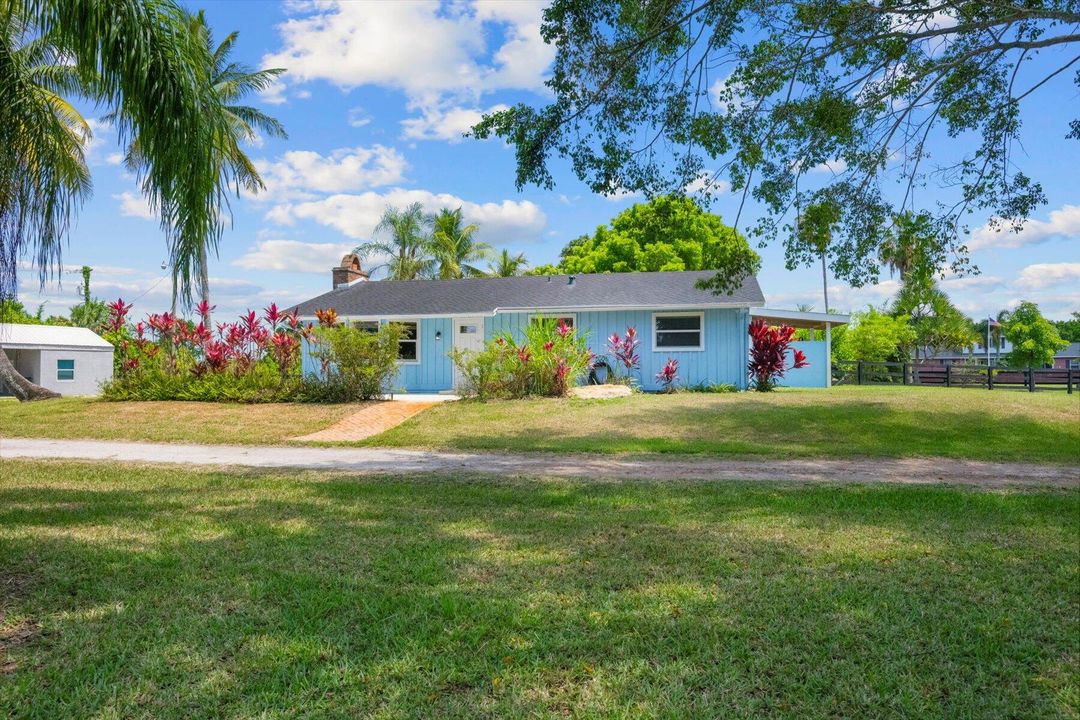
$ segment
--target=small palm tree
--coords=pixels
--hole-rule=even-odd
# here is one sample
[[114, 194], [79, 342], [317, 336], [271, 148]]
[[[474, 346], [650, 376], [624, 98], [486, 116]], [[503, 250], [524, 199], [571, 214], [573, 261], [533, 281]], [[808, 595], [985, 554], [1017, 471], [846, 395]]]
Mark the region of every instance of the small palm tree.
[[408, 280], [431, 276], [437, 264], [431, 253], [431, 239], [430, 230], [434, 221], [433, 217], [424, 211], [423, 207], [418, 201], [403, 209], [387, 207], [375, 229], [376, 233], [386, 231], [390, 237], [387, 241], [373, 240], [356, 247], [353, 252], [365, 259], [375, 256], [383, 256], [389, 259], [372, 269], [376, 270], [386, 267], [388, 280]]
[[491, 246], [473, 239], [480, 226], [474, 223], [464, 224], [462, 208], [454, 210], [442, 208], [433, 220], [432, 249], [438, 264], [438, 277], [442, 279], [457, 279], [468, 276], [473, 277], [484, 276], [484, 271], [469, 263], [489, 258], [492, 252]]
[[523, 252], [513, 255], [504, 247], [489, 266], [489, 275], [496, 277], [512, 277], [522, 275], [528, 266], [528, 262]]

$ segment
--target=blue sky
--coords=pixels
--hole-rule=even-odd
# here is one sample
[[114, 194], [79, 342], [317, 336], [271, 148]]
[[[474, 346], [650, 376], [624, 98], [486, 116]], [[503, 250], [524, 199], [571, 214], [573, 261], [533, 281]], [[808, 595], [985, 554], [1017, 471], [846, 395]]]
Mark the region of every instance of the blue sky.
[[[330, 289], [330, 266], [354, 245], [368, 238], [384, 206], [420, 201], [431, 208], [461, 205], [490, 244], [525, 253], [533, 265], [554, 261], [565, 242], [604, 223], [638, 198], [607, 198], [590, 193], [563, 165], [556, 164], [556, 189], [515, 189], [513, 151], [498, 140], [481, 142], [460, 136], [487, 109], [520, 101], [540, 104], [546, 98], [543, 82], [553, 52], [539, 40], [540, 3], [479, 1], [449, 5], [403, 2], [273, 2], [236, 0], [200, 4], [219, 38], [236, 29], [240, 34], [236, 57], [255, 67], [286, 67], [282, 82], [254, 102], [283, 122], [289, 140], [266, 139], [249, 148], [267, 183], [266, 193], [233, 201], [234, 218], [211, 269], [211, 292], [221, 314], [275, 302], [285, 306]], [[1076, 87], [1067, 73], [1040, 89], [1025, 108], [1023, 142], [1016, 163], [1044, 185], [1048, 201], [1021, 233], [991, 233], [982, 227], [986, 217], [973, 217], [970, 245], [980, 276], [945, 279], [943, 286], [966, 313], [980, 318], [1024, 299], [1035, 300], [1050, 317], [1064, 317], [1080, 306], [1080, 142], [1064, 140], [1067, 124], [1080, 110]], [[163, 238], [134, 181], [119, 162], [121, 150], [108, 127], [98, 126], [89, 151], [95, 195], [83, 208], [64, 258], [65, 270], [41, 291], [35, 272], [22, 270], [19, 295], [31, 310], [44, 301], [46, 314], [63, 313], [77, 300], [79, 265], [94, 266], [94, 295], [136, 301], [136, 314], [167, 309], [170, 295]], [[784, 270], [783, 248], [776, 242], [764, 250], [760, 279], [770, 306], [789, 307], [806, 302], [822, 307], [820, 269]], [[895, 292], [897, 283], [886, 276], [877, 286], [855, 289], [831, 279], [830, 304], [842, 310], [880, 303]], [[738, 198], [721, 193], [711, 209], [731, 221]], [[89, 119], [104, 113], [100, 108], [84, 107]]]

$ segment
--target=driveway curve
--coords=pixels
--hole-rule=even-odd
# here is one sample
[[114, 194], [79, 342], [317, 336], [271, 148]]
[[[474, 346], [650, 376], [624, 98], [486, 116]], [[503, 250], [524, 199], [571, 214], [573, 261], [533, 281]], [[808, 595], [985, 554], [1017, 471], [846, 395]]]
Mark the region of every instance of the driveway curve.
[[537, 476], [617, 479], [778, 481], [850, 483], [953, 484], [993, 488], [1023, 486], [1080, 488], [1080, 466], [1039, 465], [930, 458], [821, 460], [817, 459], [765, 460], [736, 460], [712, 457], [674, 456], [553, 455], [541, 454], [479, 453], [367, 448], [276, 447], [4, 438], [0, 440], [0, 459], [59, 459], [226, 467], [281, 468], [345, 471], [356, 474], [487, 474], [501, 476]]

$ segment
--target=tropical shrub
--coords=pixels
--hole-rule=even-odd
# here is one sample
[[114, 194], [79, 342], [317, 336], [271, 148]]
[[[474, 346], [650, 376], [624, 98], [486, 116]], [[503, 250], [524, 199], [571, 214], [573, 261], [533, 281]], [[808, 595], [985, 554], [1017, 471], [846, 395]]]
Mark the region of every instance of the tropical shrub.
[[[634, 381], [633, 374], [640, 366], [640, 356], [638, 352], [640, 341], [635, 327], [631, 326], [626, 329], [625, 335], [620, 337], [618, 333], [613, 333], [608, 339], [608, 351], [614, 359], [614, 364], [610, 366], [614, 372], [609, 376], [612, 381], [620, 380], [629, 384]], [[622, 372], [622, 378], [618, 378], [618, 372]]]
[[678, 379], [678, 367], [679, 363], [677, 359], [669, 358], [663, 367], [656, 375], [656, 381], [661, 384], [661, 392], [672, 392]]
[[402, 328], [399, 324], [383, 324], [374, 332], [335, 323], [326, 324], [327, 316], [321, 315], [321, 326], [314, 329], [310, 336], [313, 346], [312, 355], [320, 361], [322, 372], [319, 378], [305, 378], [304, 399], [313, 401], [342, 402], [376, 399], [388, 393], [398, 370], [397, 360]]
[[520, 398], [532, 396], [565, 397], [573, 385], [588, 372], [593, 357], [586, 345], [586, 340], [563, 322], [550, 319], [538, 319], [526, 328], [523, 340], [519, 343], [507, 332], [485, 343], [483, 351], [469, 351], [452, 350], [449, 355], [464, 377], [464, 385], [458, 391], [484, 400], [502, 398]]
[[771, 391], [788, 370], [802, 368], [809, 365], [803, 352], [795, 349], [791, 368], [786, 368], [786, 354], [796, 330], [788, 325], [771, 326], [761, 318], [756, 318], [749, 324], [749, 332], [752, 342], [748, 367], [751, 385], [756, 391]]
[[177, 400], [271, 402], [300, 399], [304, 382], [300, 372], [301, 339], [310, 335], [311, 326], [302, 327], [295, 315], [282, 312], [272, 303], [260, 317], [255, 311], [248, 311], [235, 322], [217, 324], [212, 331], [208, 326], [209, 313], [214, 309], [204, 302], [195, 307], [201, 320], [197, 323], [176, 317], [169, 312], [148, 315], [146, 320], [130, 324], [127, 319], [132, 306], [120, 299], [108, 304], [109, 316], [103, 328], [103, 336], [114, 345], [114, 378], [103, 389], [104, 397], [114, 400]]
[[723, 394], [739, 392], [736, 385], [728, 383], [711, 383], [701, 382], [696, 384], [684, 387], [681, 391], [696, 393]]

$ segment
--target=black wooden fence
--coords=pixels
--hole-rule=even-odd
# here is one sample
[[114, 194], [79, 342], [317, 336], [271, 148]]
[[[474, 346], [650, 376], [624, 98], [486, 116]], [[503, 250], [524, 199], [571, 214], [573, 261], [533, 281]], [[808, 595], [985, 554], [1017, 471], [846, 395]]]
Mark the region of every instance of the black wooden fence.
[[949, 365], [872, 361], [835, 361], [832, 368], [833, 385], [909, 385], [982, 388], [991, 390], [999, 388], [1025, 389], [1033, 393], [1037, 389], [1063, 389], [1072, 395], [1074, 387], [1080, 382], [1080, 371], [1073, 368], [1061, 369], [1012, 369], [971, 365]]

